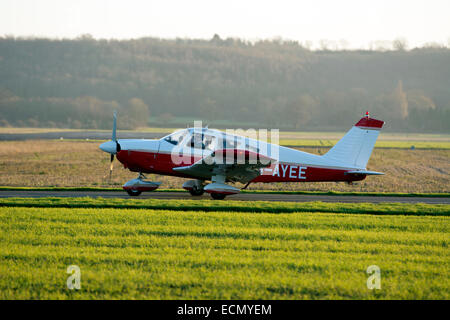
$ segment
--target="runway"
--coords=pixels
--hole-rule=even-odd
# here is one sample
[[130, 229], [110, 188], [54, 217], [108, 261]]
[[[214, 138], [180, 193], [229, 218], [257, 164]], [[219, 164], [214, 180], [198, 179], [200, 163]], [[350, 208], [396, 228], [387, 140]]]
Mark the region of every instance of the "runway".
[[[0, 141], [9, 141], [32, 140], [61, 139], [102, 140], [107, 140], [111, 139], [111, 132], [108, 130], [99, 131], [91, 130], [84, 130], [80, 131], [55, 131], [47, 132], [25, 133], [0, 133]], [[120, 131], [120, 139], [159, 139], [170, 132], [149, 132], [127, 131]]]
[[[247, 201], [271, 201], [294, 202], [308, 202], [315, 201], [348, 203], [415, 203], [438, 204], [450, 204], [450, 198], [446, 197], [419, 197], [363, 196], [346, 196], [289, 194], [241, 193], [236, 195], [228, 196], [224, 201], [230, 200]], [[0, 198], [15, 197], [40, 198], [41, 197], [67, 197], [118, 198], [141, 199], [212, 199], [208, 194], [198, 197], [193, 197], [187, 192], [145, 192], [137, 197], [131, 197], [126, 192], [118, 191], [18, 191], [14, 190], [12, 191], [2, 190], [0, 193]]]

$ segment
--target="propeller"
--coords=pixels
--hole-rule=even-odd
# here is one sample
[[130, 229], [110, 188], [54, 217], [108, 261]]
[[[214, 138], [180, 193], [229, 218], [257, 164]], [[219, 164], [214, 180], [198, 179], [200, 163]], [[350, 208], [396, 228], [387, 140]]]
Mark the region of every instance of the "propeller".
[[111, 154], [110, 159], [110, 173], [109, 178], [111, 182], [112, 177], [113, 165], [114, 158], [114, 154]]
[[111, 180], [113, 168], [114, 155], [121, 150], [121, 146], [117, 140], [116, 134], [117, 126], [117, 115], [116, 110], [113, 115], [113, 121], [112, 138], [111, 140], [106, 142], [102, 143], [99, 147], [101, 150], [110, 154], [110, 173], [109, 175]]
[[[116, 135], [117, 121], [117, 113], [118, 112], [114, 111], [113, 118], [112, 141], [116, 143], [116, 151], [117, 153], [120, 149], [120, 147], [117, 141]], [[110, 158], [110, 174], [109, 176], [111, 182], [112, 177], [113, 165], [114, 157], [115, 153], [111, 153]]]

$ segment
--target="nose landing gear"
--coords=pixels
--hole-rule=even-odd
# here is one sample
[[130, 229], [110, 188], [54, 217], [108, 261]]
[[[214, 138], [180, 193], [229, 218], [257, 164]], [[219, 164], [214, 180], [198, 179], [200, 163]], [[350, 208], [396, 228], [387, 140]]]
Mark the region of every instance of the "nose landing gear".
[[139, 196], [142, 192], [141, 190], [137, 190], [129, 189], [125, 191], [131, 196]]
[[158, 188], [161, 183], [159, 182], [155, 182], [142, 180], [146, 178], [141, 172], [138, 177], [138, 178], [130, 180], [123, 185], [123, 189], [131, 196], [138, 196], [144, 191], [152, 191]]

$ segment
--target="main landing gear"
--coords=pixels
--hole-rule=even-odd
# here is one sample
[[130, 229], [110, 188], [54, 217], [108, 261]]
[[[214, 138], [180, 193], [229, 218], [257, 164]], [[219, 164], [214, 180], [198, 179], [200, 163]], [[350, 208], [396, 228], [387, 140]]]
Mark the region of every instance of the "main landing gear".
[[204, 188], [203, 181], [201, 180], [189, 180], [184, 183], [182, 187], [186, 190], [193, 196], [200, 196], [204, 194]]
[[214, 175], [216, 176], [212, 176], [212, 183], [208, 184], [204, 189], [206, 192], [210, 193], [211, 197], [215, 200], [222, 200], [228, 195], [237, 194], [240, 190], [234, 187], [225, 184], [226, 178], [224, 175]]
[[204, 192], [210, 193], [212, 199], [217, 200], [223, 200], [227, 195], [239, 193], [239, 189], [233, 187], [225, 184], [225, 177], [219, 176], [214, 176], [212, 179], [212, 183], [204, 185], [204, 181], [200, 180], [191, 180], [187, 181], [183, 184], [183, 188], [187, 190], [193, 196], [200, 196], [204, 194]]
[[199, 189], [194, 188], [190, 190], [189, 189], [189, 193], [193, 196], [200, 196], [204, 194], [204, 192], [203, 188]]
[[219, 193], [212, 193], [210, 194], [213, 199], [216, 200], [221, 200], [225, 199], [226, 195], [227, 194]]

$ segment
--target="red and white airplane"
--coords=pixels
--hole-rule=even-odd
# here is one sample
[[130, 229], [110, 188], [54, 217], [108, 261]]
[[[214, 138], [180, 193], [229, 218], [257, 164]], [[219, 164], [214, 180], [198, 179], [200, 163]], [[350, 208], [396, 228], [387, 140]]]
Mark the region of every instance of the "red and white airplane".
[[222, 131], [205, 128], [191, 128], [179, 130], [158, 140], [138, 139], [116, 139], [116, 113], [114, 117], [112, 140], [101, 144], [100, 149], [111, 154], [111, 172], [114, 154], [126, 169], [139, 173], [138, 178], [129, 181], [122, 186], [131, 196], [137, 196], [143, 191], [152, 191], [159, 187], [160, 183], [146, 180], [143, 174], [148, 173], [175, 176], [193, 179], [183, 183], [183, 188], [187, 190], [195, 197], [209, 192], [213, 199], [224, 199], [226, 195], [238, 194], [241, 190], [226, 183], [240, 182], [246, 184], [261, 182], [335, 182], [342, 181], [350, 183], [364, 179], [369, 175], [380, 175], [384, 173], [366, 170], [366, 166], [384, 122], [370, 118], [368, 112], [347, 133], [341, 140], [324, 155], [317, 155], [237, 135], [231, 135]]

